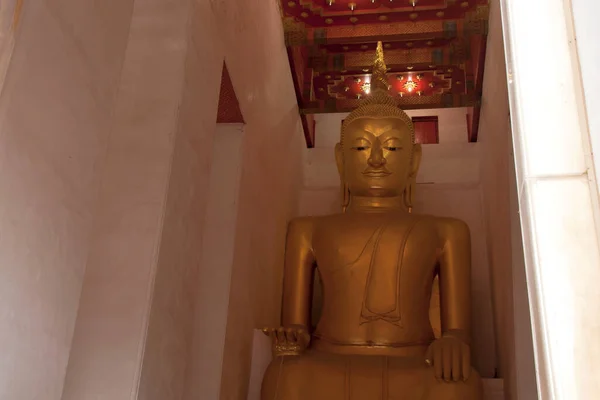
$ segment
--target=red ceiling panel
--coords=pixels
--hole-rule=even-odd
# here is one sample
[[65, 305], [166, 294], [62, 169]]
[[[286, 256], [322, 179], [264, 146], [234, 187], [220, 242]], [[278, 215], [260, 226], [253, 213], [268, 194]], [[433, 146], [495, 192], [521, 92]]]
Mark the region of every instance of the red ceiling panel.
[[[315, 141], [313, 124], [305, 118], [315, 113], [352, 111], [369, 92], [370, 71], [377, 42], [383, 41], [391, 95], [396, 97], [401, 107], [405, 109], [448, 107], [473, 107], [473, 111], [479, 108], [489, 9], [487, 0], [281, 0], [281, 9], [291, 68], [308, 145], [312, 145]], [[471, 118], [470, 140], [476, 140], [478, 118]]]

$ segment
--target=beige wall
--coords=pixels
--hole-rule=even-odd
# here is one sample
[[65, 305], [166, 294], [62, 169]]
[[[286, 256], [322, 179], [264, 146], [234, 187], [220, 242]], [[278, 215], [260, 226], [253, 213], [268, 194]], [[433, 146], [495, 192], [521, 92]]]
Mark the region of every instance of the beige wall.
[[14, 51], [0, 100], [0, 188], [2, 195], [0, 211], [0, 341], [4, 344], [0, 363], [0, 399], [60, 399], [90, 244], [97, 195], [99, 190], [118, 82], [124, 54], [132, 2], [90, 6], [90, 1], [25, 1]]
[[479, 141], [482, 147], [481, 172], [486, 230], [488, 237], [488, 250], [491, 269], [495, 323], [499, 361], [499, 375], [504, 378], [507, 398], [527, 400], [536, 396], [535, 375], [529, 309], [519, 216], [510, 125], [506, 69], [500, 10], [497, 0], [491, 3], [490, 23], [484, 81], [484, 92], [479, 134]]
[[44, 2], [26, 2], [19, 34], [0, 104], [1, 128], [0, 186], [6, 195], [0, 205], [0, 274], [0, 339], [6, 348], [0, 363], [0, 397], [14, 399], [135, 399], [196, 398], [202, 392], [201, 371], [194, 369], [195, 342], [207, 339], [195, 323], [205, 315], [195, 307], [198, 280], [209, 279], [203, 270], [201, 250], [222, 63], [225, 58], [246, 123], [239, 197], [240, 205], [232, 275], [222, 398], [243, 398], [247, 389], [253, 328], [278, 323], [283, 244], [287, 221], [295, 215], [303, 139], [284, 45], [280, 17], [275, 3], [233, 5], [227, 1], [145, 0], [110, 2], [48, 0]]
[[245, 399], [249, 382], [253, 335], [252, 329], [266, 326], [277, 326], [280, 322], [280, 313], [284, 244], [288, 220], [297, 215], [297, 200], [301, 183], [301, 155], [305, 145], [287, 58], [284, 47], [281, 19], [276, 2], [235, 2], [222, 0], [217, 3], [214, 16], [220, 25], [219, 33], [225, 50], [225, 58], [245, 121], [242, 171], [239, 196], [238, 221], [233, 267], [221, 390], [221, 399]]

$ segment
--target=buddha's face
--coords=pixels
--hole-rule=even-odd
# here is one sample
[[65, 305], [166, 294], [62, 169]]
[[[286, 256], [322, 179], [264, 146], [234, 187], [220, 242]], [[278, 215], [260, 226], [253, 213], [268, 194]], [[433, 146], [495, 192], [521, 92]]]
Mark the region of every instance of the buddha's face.
[[355, 196], [380, 197], [389, 197], [400, 196], [406, 187], [410, 178], [415, 176], [419, 166], [421, 155], [420, 145], [412, 145], [409, 127], [401, 120], [397, 118], [362, 118], [354, 121], [346, 127], [343, 144], [336, 145], [336, 159], [338, 168], [342, 181], [347, 184], [351, 194]]

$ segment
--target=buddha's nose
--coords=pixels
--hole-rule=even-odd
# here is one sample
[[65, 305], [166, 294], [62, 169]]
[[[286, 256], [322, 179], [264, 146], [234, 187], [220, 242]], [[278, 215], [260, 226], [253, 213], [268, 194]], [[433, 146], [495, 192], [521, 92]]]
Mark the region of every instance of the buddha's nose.
[[386, 160], [384, 156], [383, 155], [383, 150], [381, 145], [377, 140], [373, 145], [371, 151], [370, 156], [368, 160], [369, 165], [373, 167], [380, 167], [386, 164]]

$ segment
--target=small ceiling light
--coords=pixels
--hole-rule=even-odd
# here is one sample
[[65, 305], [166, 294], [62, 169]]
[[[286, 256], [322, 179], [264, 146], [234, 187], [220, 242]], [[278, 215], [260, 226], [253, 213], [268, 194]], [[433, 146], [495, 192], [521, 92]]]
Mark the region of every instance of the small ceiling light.
[[403, 85], [406, 91], [410, 92], [414, 91], [417, 87], [417, 83], [412, 80], [409, 80]]
[[361, 89], [362, 87], [362, 90], [366, 93], [364, 94], [369, 94], [370, 92], [370, 82], [366, 82], [362, 85]]
[[353, 12], [356, 7], [356, 3], [352, 2], [353, 3], [349, 3], [348, 6]]

